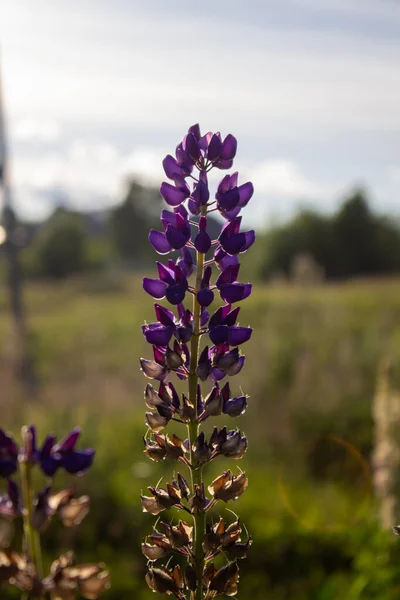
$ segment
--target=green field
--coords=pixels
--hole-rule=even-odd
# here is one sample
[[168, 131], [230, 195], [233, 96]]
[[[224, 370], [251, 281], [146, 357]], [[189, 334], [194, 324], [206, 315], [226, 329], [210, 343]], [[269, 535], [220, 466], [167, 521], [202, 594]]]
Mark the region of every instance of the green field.
[[[241, 465], [249, 474], [250, 488], [232, 508], [240, 515], [255, 541], [247, 561], [241, 563], [242, 574], [239, 598], [282, 600], [356, 600], [366, 598], [385, 600], [400, 598], [400, 544], [390, 531], [382, 531], [376, 522], [377, 504], [372, 491], [370, 460], [374, 439], [371, 405], [375, 392], [379, 363], [389, 357], [398, 368], [391, 385], [400, 390], [400, 281], [373, 280], [311, 288], [260, 285], [242, 308], [240, 323], [255, 328], [251, 341], [243, 348], [247, 362], [240, 376], [232, 380], [233, 392], [239, 391], [239, 384], [250, 397], [248, 411], [240, 423], [249, 438], [249, 450]], [[26, 289], [29, 343], [37, 378], [37, 394], [27, 398], [12, 377], [12, 332], [4, 289], [0, 296], [1, 389], [1, 426], [16, 433], [23, 423], [36, 422], [42, 438], [50, 429], [61, 435], [77, 424], [83, 425], [83, 443], [98, 450], [94, 468], [76, 485], [92, 494], [92, 510], [81, 528], [66, 535], [53, 523], [46, 536], [48, 561], [60, 547], [75, 546], [80, 560], [104, 560], [112, 568], [113, 586], [106, 598], [116, 600], [153, 598], [143, 582], [145, 561], [140, 552], [140, 541], [151, 529], [153, 518], [140, 512], [139, 492], [173, 470], [173, 465], [149, 463], [142, 453], [144, 426], [143, 378], [138, 365], [138, 357], [151, 355], [139, 329], [144, 320], [154, 320], [151, 300], [141, 291], [140, 278], [121, 276], [99, 276], [52, 284], [30, 284]], [[221, 461], [205, 476], [209, 478], [225, 466]], [[13, 598], [5, 591], [1, 590], [1, 598]]]

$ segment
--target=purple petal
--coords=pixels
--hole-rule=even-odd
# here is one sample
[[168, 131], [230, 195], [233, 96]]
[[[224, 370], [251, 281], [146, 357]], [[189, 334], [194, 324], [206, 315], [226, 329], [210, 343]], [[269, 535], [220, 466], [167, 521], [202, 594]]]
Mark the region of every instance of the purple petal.
[[206, 231], [200, 231], [196, 237], [194, 241], [194, 246], [195, 244], [196, 250], [200, 253], [205, 254], [210, 250], [211, 246], [211, 239], [209, 235]]
[[238, 315], [240, 311], [240, 307], [236, 307], [228, 313], [224, 319], [224, 324], [230, 326], [235, 325]]
[[232, 376], [237, 375], [242, 369], [244, 365], [245, 360], [245, 356], [243, 354], [234, 365], [228, 369], [227, 374], [227, 375]]
[[173, 260], [169, 259], [168, 262], [168, 267], [157, 260], [156, 264], [160, 280], [165, 283], [170, 284], [174, 283], [175, 279], [174, 278], [174, 272], [175, 264]]
[[219, 158], [222, 148], [222, 143], [221, 138], [219, 133], [215, 133], [212, 137], [209, 143], [208, 149], [207, 156], [208, 159], [213, 162]]
[[53, 451], [54, 453], [61, 452], [67, 452], [73, 450], [81, 433], [81, 428], [77, 427], [60, 442], [54, 446]]
[[196, 215], [200, 214], [200, 207], [195, 201], [190, 198], [188, 202], [188, 207], [191, 213], [191, 214]]
[[182, 177], [184, 173], [183, 169], [179, 166], [175, 158], [174, 159], [171, 155], [167, 155], [164, 159], [162, 164], [166, 175], [168, 178], [174, 180], [178, 177]]
[[50, 456], [44, 457], [40, 459], [40, 467], [43, 472], [49, 477], [53, 477], [57, 470], [61, 465], [62, 456], [59, 454], [55, 456]]
[[199, 140], [201, 136], [199, 124], [195, 124], [189, 128], [188, 133], [192, 133], [197, 141], [198, 140]]
[[254, 192], [254, 188], [252, 182], [248, 182], [238, 187], [238, 189], [240, 197], [239, 205], [241, 208], [247, 205], [247, 204], [251, 198]]
[[252, 332], [252, 328], [247, 328], [238, 326], [228, 327], [227, 339], [230, 346], [236, 346], [244, 343], [250, 339]]
[[210, 195], [209, 189], [207, 184], [200, 180], [196, 185], [192, 193], [192, 197], [196, 204], [196, 206], [203, 206], [208, 202]]
[[217, 326], [211, 329], [210, 328], [209, 336], [214, 345], [218, 345], [223, 344], [228, 341], [229, 335], [229, 327], [225, 325], [217, 325]]
[[216, 284], [218, 288], [222, 285], [235, 282], [237, 279], [240, 267], [240, 263], [236, 263], [238, 264], [228, 266], [226, 269], [224, 269], [217, 279]]
[[226, 401], [223, 405], [223, 413], [229, 415], [227, 416], [235, 417], [239, 416], [245, 412], [247, 405], [247, 400], [245, 396], [241, 396], [239, 397], [233, 398]]
[[214, 163], [214, 166], [220, 169], [221, 170], [226, 170], [231, 168], [233, 164], [233, 160], [224, 160], [220, 158], [219, 160]]
[[237, 233], [230, 236], [220, 236], [219, 240], [222, 247], [228, 254], [235, 255], [244, 252], [249, 249], [255, 240], [255, 232], [252, 230], [248, 232]]
[[163, 324], [165, 326], [173, 328], [174, 326], [174, 322], [175, 318], [174, 313], [170, 310], [156, 303], [154, 305], [156, 316], [159, 322]]
[[228, 266], [237, 265], [238, 263], [238, 257], [235, 255], [229, 255], [223, 250], [221, 246], [219, 246], [214, 253], [214, 259], [219, 269], [222, 270], [226, 269]]
[[200, 156], [200, 152], [199, 143], [194, 134], [190, 131], [185, 137], [183, 141], [183, 147], [185, 151], [188, 155], [194, 162], [198, 162], [197, 161]]
[[241, 207], [238, 205], [237, 207], [233, 209], [228, 211], [222, 210], [219, 211], [221, 215], [222, 216], [229, 221], [235, 219], [239, 214], [241, 210]]
[[200, 324], [203, 328], [206, 325], [210, 317], [209, 312], [206, 310], [202, 310], [200, 318]]
[[68, 473], [73, 474], [80, 474], [86, 471], [92, 465], [94, 457], [95, 451], [92, 449], [86, 449], [86, 450], [70, 452], [63, 457], [62, 461], [62, 465]]
[[190, 277], [192, 273], [194, 268], [193, 257], [191, 251], [186, 247], [182, 247], [182, 256], [177, 259], [177, 264], [181, 269], [184, 273], [186, 277]]
[[189, 231], [189, 235], [188, 235], [181, 231], [169, 225], [168, 225], [165, 232], [166, 238], [169, 244], [176, 250], [183, 248], [186, 244], [190, 238], [190, 228]]
[[179, 189], [169, 183], [163, 182], [160, 188], [160, 192], [165, 201], [171, 206], [177, 206], [186, 200], [189, 194], [186, 190]]
[[147, 342], [153, 345], [164, 346], [168, 345], [171, 339], [173, 333], [173, 329], [171, 327], [167, 327], [158, 323], [154, 323], [142, 326], [142, 331], [145, 338]]
[[237, 140], [232, 134], [228, 134], [224, 140], [222, 144], [221, 154], [220, 155], [221, 159], [228, 161], [232, 160], [235, 157], [237, 149]]
[[214, 295], [213, 291], [208, 288], [204, 288], [200, 290], [199, 290], [197, 294], [197, 299], [201, 307], [207, 307], [212, 303], [214, 299]]
[[218, 208], [222, 210], [229, 211], [235, 209], [238, 204], [240, 200], [240, 195], [239, 191], [237, 187], [229, 190], [225, 193], [216, 195], [217, 203]]
[[160, 279], [154, 279], [145, 277], [143, 278], [142, 287], [148, 294], [157, 299], [161, 299], [165, 297], [166, 293], [167, 285], [165, 282], [160, 281]]
[[237, 282], [223, 285], [219, 288], [221, 297], [225, 302], [233, 303], [244, 300], [251, 294], [252, 286], [251, 284], [244, 284]]
[[186, 292], [187, 286], [182, 284], [178, 283], [177, 284], [168, 286], [165, 294], [166, 298], [171, 304], [176, 305], [180, 303], [184, 300]]
[[149, 234], [148, 239], [150, 243], [156, 251], [160, 254], [166, 254], [170, 252], [172, 248], [171, 244], [167, 240], [165, 233], [161, 232], [151, 229]]

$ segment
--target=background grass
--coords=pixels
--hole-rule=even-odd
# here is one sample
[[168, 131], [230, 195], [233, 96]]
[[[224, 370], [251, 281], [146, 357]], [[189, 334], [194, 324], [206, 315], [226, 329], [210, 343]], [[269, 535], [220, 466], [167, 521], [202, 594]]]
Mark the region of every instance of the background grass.
[[[255, 541], [247, 561], [243, 561], [239, 598], [315, 600], [374, 598], [381, 600], [400, 598], [399, 544], [390, 531], [381, 531], [376, 521], [376, 507], [371, 482], [370, 457], [374, 439], [371, 411], [379, 363], [387, 356], [400, 366], [400, 280], [375, 280], [310, 288], [258, 285], [254, 294], [243, 306], [239, 322], [255, 327], [252, 339], [243, 349], [247, 357], [244, 371], [230, 382], [235, 393], [241, 388], [250, 395], [248, 411], [243, 419], [228, 424], [242, 427], [250, 440], [249, 452], [240, 466], [248, 472], [251, 485], [237, 503], [226, 506], [239, 513]], [[97, 455], [92, 472], [76, 481], [77, 489], [92, 494], [92, 512], [79, 529], [63, 531], [53, 522], [46, 536], [47, 563], [61, 547], [75, 546], [78, 560], [103, 560], [111, 566], [113, 586], [107, 599], [152, 598], [143, 581], [145, 561], [140, 552], [140, 541], [151, 529], [154, 518], [140, 512], [139, 492], [175, 468], [174, 463], [153, 464], [143, 456], [144, 412], [143, 392], [145, 381], [138, 368], [138, 357], [151, 355], [139, 328], [144, 321], [154, 321], [152, 302], [142, 291], [139, 277], [97, 275], [55, 284], [30, 284], [26, 289], [30, 347], [38, 380], [37, 396], [26, 398], [12, 377], [12, 334], [4, 288], [0, 292], [1, 426], [17, 434], [22, 423], [36, 422], [41, 438], [51, 429], [61, 436], [77, 424], [83, 426], [82, 445], [96, 447]], [[228, 464], [217, 460], [206, 474], [208, 481]], [[3, 589], [0, 598], [13, 598], [9, 590]]]

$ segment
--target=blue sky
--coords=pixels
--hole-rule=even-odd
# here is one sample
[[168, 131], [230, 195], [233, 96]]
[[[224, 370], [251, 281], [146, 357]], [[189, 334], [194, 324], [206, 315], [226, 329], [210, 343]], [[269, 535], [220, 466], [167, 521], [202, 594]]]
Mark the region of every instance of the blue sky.
[[348, 190], [359, 184], [368, 188], [375, 208], [400, 214], [400, 3], [394, 0], [224, 0], [193, 3], [176, 0], [57, 0], [2, 0], [0, 11], [0, 36], [14, 195], [20, 214], [39, 219], [51, 210], [52, 203], [62, 201], [87, 210], [111, 205], [120, 199], [126, 177], [132, 174], [157, 184], [162, 183], [161, 159], [172, 150], [190, 125], [198, 121], [203, 129], [235, 134], [239, 141], [237, 164], [242, 180], [253, 179], [257, 194], [244, 216], [248, 223], [258, 225], [287, 217], [297, 206], [308, 203], [322, 210], [332, 210]]

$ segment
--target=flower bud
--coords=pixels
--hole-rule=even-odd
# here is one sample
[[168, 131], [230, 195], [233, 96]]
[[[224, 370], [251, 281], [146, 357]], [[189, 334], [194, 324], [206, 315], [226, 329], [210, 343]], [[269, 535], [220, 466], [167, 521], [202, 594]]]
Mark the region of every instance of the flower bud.
[[196, 462], [196, 466], [201, 465], [209, 461], [211, 456], [211, 449], [205, 440], [204, 432], [201, 432], [197, 437], [194, 442], [192, 446], [194, 457]]
[[209, 502], [209, 500], [205, 497], [205, 493], [204, 484], [199, 485], [195, 483], [194, 489], [195, 493], [190, 500], [190, 506], [193, 514], [197, 514], [204, 511]]
[[247, 400], [246, 396], [240, 396], [238, 397], [232, 398], [224, 402], [223, 409], [223, 413], [229, 415], [227, 416], [235, 417], [239, 416], [245, 412], [247, 405]]
[[146, 423], [149, 428], [154, 432], [158, 432], [162, 430], [168, 423], [168, 418], [164, 417], [157, 413], [146, 412], [145, 414], [146, 418]]
[[217, 592], [219, 594], [225, 594], [229, 596], [235, 595], [237, 593], [239, 576], [239, 570], [236, 562], [232, 562], [218, 570], [215, 574], [211, 579], [210, 584], [210, 589]]
[[243, 472], [236, 477], [228, 470], [214, 480], [211, 484], [208, 489], [211, 494], [213, 494], [214, 499], [226, 502], [230, 500], [235, 500], [246, 490], [248, 483], [248, 479]]
[[223, 405], [223, 401], [218, 384], [216, 384], [212, 389], [205, 399], [204, 408], [208, 415], [213, 416], [217, 416], [221, 414]]

